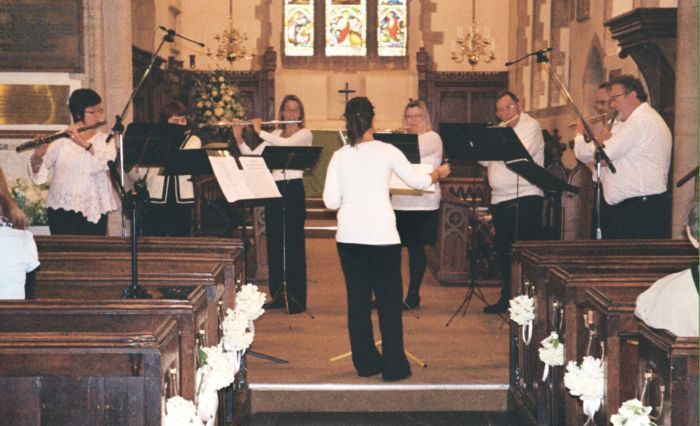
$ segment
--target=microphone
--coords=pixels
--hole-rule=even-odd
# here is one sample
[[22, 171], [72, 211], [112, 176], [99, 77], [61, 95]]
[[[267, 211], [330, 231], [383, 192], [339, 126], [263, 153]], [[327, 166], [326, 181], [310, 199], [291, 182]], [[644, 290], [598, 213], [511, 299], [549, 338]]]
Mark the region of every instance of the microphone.
[[166, 27], [162, 26], [157, 27], [163, 31], [167, 33], [165, 37], [165, 40], [169, 42], [173, 42], [174, 37], [179, 37], [185, 40], [193, 43], [200, 46], [201, 47], [205, 47], [205, 43], [200, 42], [196, 41], [177, 33], [174, 29], [170, 29]]
[[521, 61], [530, 56], [537, 56], [539, 57], [545, 53], [549, 52], [554, 50], [553, 47], [547, 47], [549, 48], [542, 49], [529, 53], [522, 57], [516, 60], [506, 62], [505, 65], [507, 67], [515, 64]]

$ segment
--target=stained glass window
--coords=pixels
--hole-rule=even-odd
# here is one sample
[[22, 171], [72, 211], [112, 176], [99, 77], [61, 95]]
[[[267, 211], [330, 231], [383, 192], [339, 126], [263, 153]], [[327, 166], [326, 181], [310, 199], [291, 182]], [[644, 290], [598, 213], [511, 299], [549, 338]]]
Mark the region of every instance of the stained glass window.
[[284, 19], [285, 54], [289, 56], [314, 56], [314, 0], [285, 0]]
[[407, 38], [407, 0], [378, 0], [377, 11], [377, 30], [378, 56], [402, 56], [406, 55]]
[[326, 22], [325, 35], [326, 39], [325, 54], [328, 56], [366, 56], [367, 50], [366, 38], [367, 24], [367, 15], [366, 0], [326, 0]]

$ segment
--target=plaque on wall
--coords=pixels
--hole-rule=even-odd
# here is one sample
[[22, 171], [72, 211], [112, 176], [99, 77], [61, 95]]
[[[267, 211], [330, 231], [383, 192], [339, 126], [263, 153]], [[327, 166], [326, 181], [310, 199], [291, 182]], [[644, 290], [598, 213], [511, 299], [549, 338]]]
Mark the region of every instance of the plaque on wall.
[[82, 0], [0, 0], [0, 71], [38, 71], [83, 72]]
[[70, 87], [66, 85], [20, 84], [0, 84], [0, 125], [29, 124], [40, 124], [44, 125], [55, 124], [65, 124], [70, 122], [69, 112], [67, 107]]

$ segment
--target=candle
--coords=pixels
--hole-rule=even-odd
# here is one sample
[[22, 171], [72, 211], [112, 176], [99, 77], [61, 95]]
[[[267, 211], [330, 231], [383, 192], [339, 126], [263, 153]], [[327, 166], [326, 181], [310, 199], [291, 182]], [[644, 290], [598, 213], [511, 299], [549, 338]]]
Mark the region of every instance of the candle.
[[463, 31], [464, 31], [462, 26], [458, 26], [457, 29], [457, 37], [461, 39], [461, 37], [462, 39], [464, 34]]

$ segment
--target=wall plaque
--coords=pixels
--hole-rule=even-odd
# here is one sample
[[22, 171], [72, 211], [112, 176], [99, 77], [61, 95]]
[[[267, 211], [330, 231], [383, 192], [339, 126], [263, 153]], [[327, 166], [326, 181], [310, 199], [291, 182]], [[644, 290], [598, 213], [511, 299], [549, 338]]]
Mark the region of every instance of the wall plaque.
[[0, 0], [0, 71], [42, 71], [83, 72], [83, 47], [82, 4], [81, 0]]
[[70, 88], [68, 85], [58, 85], [0, 84], [0, 125], [15, 124], [65, 124], [70, 122], [70, 115], [67, 107]]

